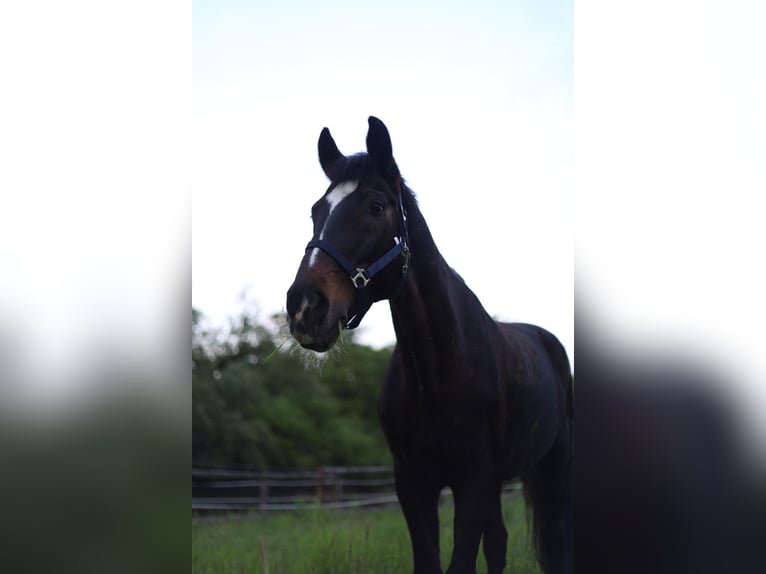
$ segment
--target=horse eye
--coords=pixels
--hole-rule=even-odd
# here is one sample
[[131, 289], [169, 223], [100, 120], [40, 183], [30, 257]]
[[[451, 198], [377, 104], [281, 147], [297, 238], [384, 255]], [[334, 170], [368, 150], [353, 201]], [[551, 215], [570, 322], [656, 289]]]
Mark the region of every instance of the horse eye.
[[369, 207], [369, 211], [374, 215], [378, 215], [382, 214], [386, 207], [385, 203], [381, 200], [374, 200]]

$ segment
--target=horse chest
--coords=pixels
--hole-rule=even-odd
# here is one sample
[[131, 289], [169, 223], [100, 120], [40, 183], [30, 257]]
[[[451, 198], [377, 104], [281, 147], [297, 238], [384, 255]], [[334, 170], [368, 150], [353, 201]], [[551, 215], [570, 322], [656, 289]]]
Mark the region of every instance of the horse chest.
[[495, 441], [499, 412], [497, 401], [487, 400], [486, 393], [451, 392], [443, 389], [438, 393], [429, 393], [421, 388], [409, 386], [397, 386], [396, 390], [390, 388], [381, 396], [380, 415], [382, 425], [392, 451], [416, 457], [445, 461], [457, 458], [471, 458], [481, 451], [489, 449]]
[[395, 425], [384, 426], [391, 450], [395, 457], [400, 457], [421, 462], [428, 461], [436, 467], [447, 467], [459, 462], [471, 460], [483, 452], [488, 452], [488, 448], [491, 443], [486, 420], [479, 419], [451, 418], [442, 414], [441, 416], [421, 416], [405, 421], [400, 421]]

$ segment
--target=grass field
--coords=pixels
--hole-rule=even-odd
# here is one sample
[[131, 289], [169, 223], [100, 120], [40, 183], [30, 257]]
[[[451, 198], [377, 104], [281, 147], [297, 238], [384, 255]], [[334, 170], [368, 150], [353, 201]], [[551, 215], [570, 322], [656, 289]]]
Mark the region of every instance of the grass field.
[[[309, 510], [276, 515], [223, 518], [215, 521], [192, 523], [192, 571], [201, 574], [315, 574], [401, 573], [412, 572], [411, 548], [405, 522], [400, 510], [396, 509], [351, 513], [328, 510]], [[509, 535], [506, 572], [539, 573], [527, 532], [527, 521], [522, 496], [512, 496], [504, 499], [503, 506], [506, 527]], [[446, 569], [451, 553], [453, 508], [451, 503], [444, 503], [440, 509], [441, 549], [442, 566]], [[477, 563], [478, 573], [486, 573], [486, 565], [481, 551]]]

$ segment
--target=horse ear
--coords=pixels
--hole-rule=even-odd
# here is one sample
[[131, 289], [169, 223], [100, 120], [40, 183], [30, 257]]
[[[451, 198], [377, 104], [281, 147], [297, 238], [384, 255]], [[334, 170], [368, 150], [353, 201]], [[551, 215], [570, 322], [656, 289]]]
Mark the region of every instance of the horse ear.
[[368, 154], [382, 172], [387, 176], [393, 179], [399, 177], [399, 172], [392, 155], [392, 146], [389, 133], [383, 122], [374, 116], [370, 116], [368, 119], [369, 128], [366, 140]]
[[321, 131], [318, 143], [318, 152], [320, 164], [325, 174], [330, 178], [330, 173], [333, 166], [338, 161], [345, 157], [339, 150], [327, 127], [326, 127]]

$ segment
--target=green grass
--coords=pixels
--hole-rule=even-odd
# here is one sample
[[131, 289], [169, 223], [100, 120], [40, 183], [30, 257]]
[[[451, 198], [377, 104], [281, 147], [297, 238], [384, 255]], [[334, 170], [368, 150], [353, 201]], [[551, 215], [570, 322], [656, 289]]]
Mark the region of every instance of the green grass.
[[[399, 573], [412, 571], [411, 547], [405, 521], [399, 508], [371, 512], [349, 513], [327, 510], [308, 510], [277, 515], [224, 518], [216, 521], [192, 523], [192, 571], [201, 574], [316, 574]], [[539, 573], [527, 531], [527, 520], [522, 497], [514, 496], [504, 499], [503, 512], [509, 536], [506, 572]], [[453, 508], [451, 503], [445, 503], [440, 509], [441, 559], [444, 570], [448, 564], [452, 548]], [[486, 565], [481, 550], [477, 561], [478, 573], [486, 573]], [[263, 566], [268, 561], [268, 572]]]

